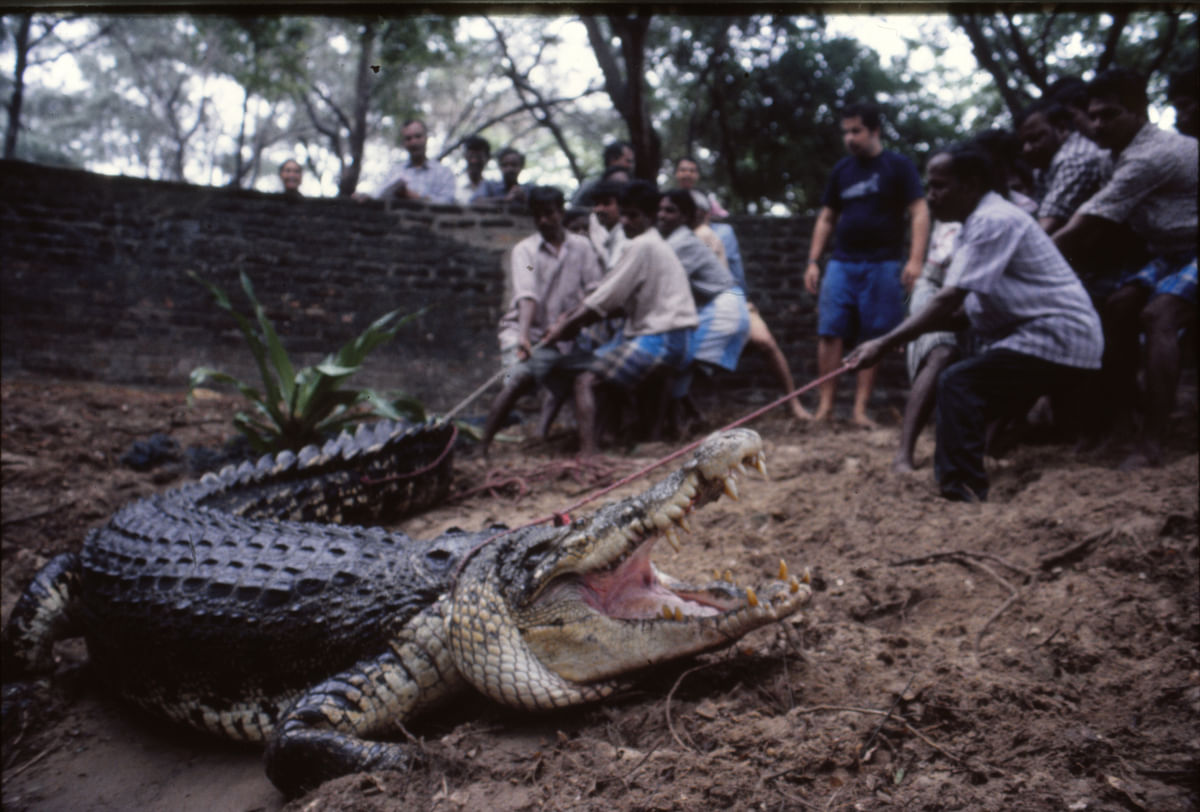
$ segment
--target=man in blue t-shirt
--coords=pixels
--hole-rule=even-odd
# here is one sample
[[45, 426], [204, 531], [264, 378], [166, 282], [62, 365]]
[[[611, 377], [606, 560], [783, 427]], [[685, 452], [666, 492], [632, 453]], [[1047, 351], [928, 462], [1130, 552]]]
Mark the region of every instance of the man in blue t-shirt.
[[[850, 155], [837, 163], [832, 171], [813, 232], [804, 282], [809, 294], [818, 295], [818, 369], [823, 376], [840, 366], [845, 346], [885, 334], [904, 319], [904, 290], [911, 287], [921, 272], [931, 222], [919, 175], [911, 160], [881, 147], [879, 108], [868, 102], [845, 107], [840, 118], [844, 142]], [[852, 418], [854, 423], [867, 428], [875, 425], [865, 412], [875, 376], [875, 367], [859, 370]], [[828, 420], [832, 417], [836, 380], [830, 380], [822, 384], [815, 420]], [[819, 260], [833, 234], [834, 250], [821, 282]], [[912, 233], [907, 262], [901, 267], [904, 248], [906, 210], [910, 216]]]

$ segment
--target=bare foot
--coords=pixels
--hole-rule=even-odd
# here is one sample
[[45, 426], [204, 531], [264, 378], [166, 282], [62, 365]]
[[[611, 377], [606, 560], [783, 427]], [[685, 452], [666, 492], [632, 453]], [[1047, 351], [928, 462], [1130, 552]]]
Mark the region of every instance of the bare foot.
[[864, 414], [855, 414], [852, 418], [852, 424], [860, 428], [867, 429], [875, 429], [879, 428], [878, 424]]
[[814, 415], [806, 409], [796, 400], [791, 400], [789, 403], [793, 417], [796, 419], [803, 421], [810, 421], [814, 419]]
[[1082, 435], [1078, 438], [1074, 446], [1074, 453], [1079, 454], [1088, 454], [1101, 451], [1106, 450], [1113, 441], [1113, 437], [1101, 434], [1088, 432]]
[[1162, 464], [1161, 452], [1153, 449], [1144, 448], [1140, 448], [1134, 451], [1121, 462], [1117, 469], [1124, 471], [1136, 470], [1149, 467], [1160, 467]]
[[893, 472], [903, 474], [915, 472], [915, 466], [911, 458], [898, 456], [893, 460], [892, 469]]
[[828, 422], [832, 420], [832, 407], [827, 408], [818, 408], [818, 411], [813, 415], [812, 420], [815, 422]]

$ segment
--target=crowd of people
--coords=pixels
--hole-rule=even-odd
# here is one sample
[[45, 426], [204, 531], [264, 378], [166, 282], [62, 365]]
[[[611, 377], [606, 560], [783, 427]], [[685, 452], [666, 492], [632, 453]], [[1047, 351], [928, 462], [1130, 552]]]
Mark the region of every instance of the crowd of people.
[[[993, 139], [976, 139], [936, 153], [927, 164], [927, 198], [935, 234], [905, 320], [859, 345], [846, 360], [853, 369], [871, 368], [889, 349], [909, 344], [913, 384], [895, 465], [911, 469], [914, 434], [932, 411], [936, 424], [935, 474], [942, 494], [951, 499], [986, 499], [989, 484], [983, 458], [1009, 424], [1025, 419], [1040, 402], [1058, 426], [1071, 429], [1084, 447], [1132, 433], [1136, 444], [1121, 465], [1128, 468], [1162, 464], [1166, 428], [1180, 373], [1180, 343], [1196, 324], [1197, 190], [1198, 157], [1194, 113], [1189, 120], [1186, 101], [1178, 103], [1180, 132], [1168, 132], [1149, 122], [1145, 80], [1130, 70], [1109, 67], [1088, 83], [1066, 82], [1021, 114], [1015, 134], [1033, 169], [1032, 208], [1018, 206], [1010, 190], [1015, 168]], [[1196, 77], [1190, 76], [1190, 97], [1194, 102]]]
[[[927, 161], [925, 183], [912, 160], [883, 146], [880, 110], [868, 102], [843, 108], [839, 120], [847, 155], [831, 169], [802, 274], [803, 286], [817, 298], [817, 367], [822, 374], [851, 369], [856, 376], [851, 422], [873, 428], [869, 409], [876, 364], [890, 351], [904, 347], [911, 385], [894, 466], [900, 472], [914, 470], [916, 438], [932, 417], [936, 426], [935, 475], [942, 495], [957, 500], [986, 500], [989, 482], [983, 460], [1021, 425], [1035, 419], [1071, 429], [1082, 448], [1125, 438], [1134, 442], [1123, 466], [1160, 465], [1181, 364], [1180, 343], [1196, 325], [1197, 191], [1196, 76], [1174, 76], [1169, 91], [1178, 133], [1149, 123], [1145, 80], [1120, 67], [1104, 70], [1091, 81], [1063, 80], [1018, 116], [1012, 131], [991, 130], [935, 152]], [[426, 125], [412, 120], [402, 128], [409, 157], [374, 195], [459, 204], [523, 203], [532, 217], [535, 232], [512, 249], [511, 293], [498, 333], [506, 381], [490, 407], [483, 438], [486, 449], [519, 396], [544, 390], [540, 430], [545, 434], [564, 402], [573, 401], [581, 455], [596, 454], [606, 429], [626, 432], [639, 423], [652, 437], [680, 415], [697, 414], [687, 394], [694, 376], [735, 369], [747, 347], [763, 353], [784, 393], [795, 389], [788, 362], [758, 310], [749, 302], [740, 246], [717, 198], [700, 190], [700, 163], [688, 155], [675, 160], [671, 189], [636, 178], [633, 148], [619, 141], [605, 147], [603, 174], [582, 184], [568, 206], [561, 190], [520, 182], [526, 158], [512, 147], [497, 153], [500, 180], [485, 178], [491, 145], [478, 135], [463, 142], [467, 174], [460, 179], [426, 155]], [[793, 397], [787, 402], [796, 420], [832, 420], [838, 381], [823, 381], [814, 414]], [[292, 160], [280, 168], [285, 190], [297, 194], [301, 168]], [[633, 403], [635, 419], [622, 422], [621, 405]]]

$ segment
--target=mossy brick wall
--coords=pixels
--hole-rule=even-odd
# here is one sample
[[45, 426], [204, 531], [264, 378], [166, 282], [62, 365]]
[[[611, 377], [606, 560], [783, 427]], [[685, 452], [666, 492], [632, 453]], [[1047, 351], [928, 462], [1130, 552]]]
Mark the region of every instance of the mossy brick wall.
[[[182, 386], [193, 367], [208, 364], [247, 377], [255, 372], [232, 318], [215, 307], [209, 294], [187, 276], [189, 270], [223, 287], [236, 305], [244, 306], [237, 275], [244, 269], [288, 348], [303, 364], [318, 360], [389, 310], [427, 311], [372, 357], [359, 380], [370, 385], [409, 390], [435, 409], [448, 409], [497, 370], [495, 331], [505, 293], [508, 249], [532, 230], [528, 217], [519, 212], [327, 199], [290, 200], [280, 195], [115, 177], [0, 160], [0, 299], [4, 374], [32, 373], [129, 383]], [[815, 376], [815, 300], [803, 290], [801, 276], [812, 222], [808, 218], [733, 217], [746, 263], [749, 293], [780, 342], [799, 384]], [[738, 374], [721, 379], [721, 386], [775, 393], [762, 359], [748, 353]], [[904, 385], [894, 366], [883, 382], [891, 390]]]

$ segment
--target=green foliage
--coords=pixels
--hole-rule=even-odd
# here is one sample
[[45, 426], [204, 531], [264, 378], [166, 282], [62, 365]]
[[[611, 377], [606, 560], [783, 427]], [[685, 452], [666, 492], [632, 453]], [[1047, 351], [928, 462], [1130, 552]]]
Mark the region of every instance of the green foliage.
[[234, 426], [248, 438], [255, 450], [270, 451], [300, 448], [374, 414], [393, 419], [425, 420], [425, 408], [415, 399], [404, 395], [389, 399], [371, 389], [341, 388], [359, 370], [372, 350], [393, 337], [401, 326], [422, 315], [423, 310], [399, 319], [400, 310], [389, 312], [368, 326], [365, 331], [315, 366], [295, 368], [266, 313], [256, 298], [248, 275], [241, 273], [241, 283], [253, 311], [255, 321], [236, 311], [223, 289], [189, 271], [189, 275], [208, 289], [219, 307], [229, 313], [238, 324], [258, 368], [262, 383], [262, 390], [231, 375], [209, 367], [198, 367], [190, 373], [189, 399], [196, 388], [210, 382], [235, 386], [253, 407], [253, 411], [236, 413]]

